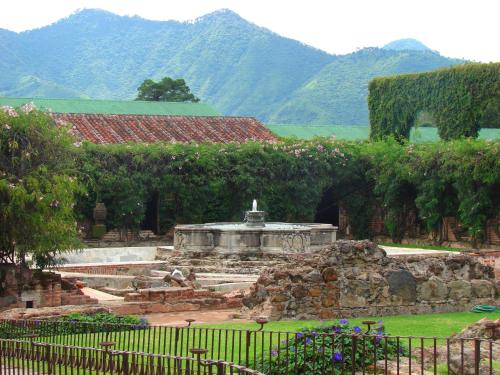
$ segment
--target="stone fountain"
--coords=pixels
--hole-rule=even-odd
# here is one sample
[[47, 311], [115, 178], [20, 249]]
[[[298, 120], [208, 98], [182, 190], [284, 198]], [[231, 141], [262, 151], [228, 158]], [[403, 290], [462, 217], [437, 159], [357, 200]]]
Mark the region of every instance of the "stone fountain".
[[175, 227], [174, 236], [174, 250], [186, 253], [196, 253], [206, 255], [236, 255], [242, 256], [269, 255], [281, 255], [289, 253], [302, 253], [313, 252], [328, 246], [336, 240], [336, 233], [338, 228], [330, 224], [265, 222], [265, 212], [257, 210], [257, 201], [254, 199], [251, 211], [246, 211], [245, 218], [242, 223], [226, 222], [185, 225], [179, 225]]

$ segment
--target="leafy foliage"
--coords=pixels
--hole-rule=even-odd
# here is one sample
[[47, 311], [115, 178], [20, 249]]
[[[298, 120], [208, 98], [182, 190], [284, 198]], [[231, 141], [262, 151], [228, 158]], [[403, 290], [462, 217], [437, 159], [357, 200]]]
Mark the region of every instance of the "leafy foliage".
[[22, 321], [3, 321], [0, 325], [0, 338], [5, 339], [26, 338], [26, 334], [35, 335], [39, 337], [75, 334], [126, 331], [131, 329], [140, 330], [148, 328], [149, 324], [145, 319], [134, 316], [120, 316], [110, 313], [99, 313], [91, 315], [86, 315], [78, 313], [74, 313], [47, 320], [32, 321], [29, 325]]
[[390, 135], [400, 139], [408, 139], [419, 111], [426, 111], [431, 113], [435, 119], [440, 137], [446, 140], [464, 137], [477, 137], [479, 128], [488, 124], [492, 127], [497, 125], [499, 121], [500, 85], [500, 63], [468, 64], [427, 73], [380, 78], [371, 81], [369, 87], [370, 92], [368, 101], [370, 113], [371, 137], [377, 139]]
[[180, 102], [197, 102], [200, 100], [191, 93], [189, 88], [183, 79], [173, 79], [169, 77], [164, 77], [158, 83], [150, 79], [145, 80], [138, 88], [138, 95], [136, 100], [153, 101]]
[[207, 15], [192, 23], [147, 21], [138, 17], [121, 17], [107, 12], [95, 10], [84, 10], [49, 26], [18, 34], [0, 29], [0, 47], [3, 51], [0, 61], [0, 95], [48, 97], [89, 97], [99, 99], [132, 99], [144, 78], [183, 77], [199, 98], [212, 104], [225, 115], [252, 115], [263, 121], [278, 123], [331, 124], [347, 124], [368, 125], [368, 113], [366, 103], [368, 81], [376, 76], [426, 71], [462, 62], [428, 51], [399, 51], [368, 48], [345, 56], [334, 56], [296, 41], [288, 39], [246, 21], [233, 12], [221, 11]]
[[79, 188], [75, 175], [76, 148], [72, 146], [73, 140], [65, 126], [57, 126], [50, 117], [35, 111], [25, 113], [12, 111], [9, 113], [0, 111], [0, 251], [16, 254], [20, 261], [24, 262], [26, 254], [30, 253], [36, 264], [41, 268], [50, 264], [54, 254], [77, 247], [76, 234], [76, 224], [73, 211], [74, 195]]
[[346, 319], [341, 319], [338, 323], [332, 326], [325, 326], [314, 329], [307, 329], [295, 334], [292, 338], [282, 341], [272, 349], [271, 356], [260, 359], [264, 364], [264, 373], [272, 375], [295, 373], [315, 375], [319, 373], [350, 372], [354, 369], [359, 371], [368, 369], [374, 362], [374, 357], [378, 360], [387, 358], [389, 360], [399, 355], [404, 355], [407, 351], [403, 346], [399, 345], [396, 339], [387, 338], [381, 321], [372, 329], [368, 332], [364, 332], [360, 326], [350, 326]]
[[392, 140], [372, 142], [342, 142], [316, 139], [308, 141], [285, 140], [279, 144], [246, 143], [242, 144], [173, 144], [84, 145], [79, 167], [88, 179], [86, 183], [88, 196], [81, 196], [77, 207], [80, 217], [89, 217], [98, 197], [108, 206], [108, 226], [118, 228], [138, 228], [144, 218], [144, 208], [154, 195], [158, 193], [162, 232], [166, 231], [174, 224], [219, 221], [240, 221], [253, 198], [258, 198], [270, 221], [313, 222], [324, 194], [328, 191], [335, 202], [342, 202], [349, 216], [349, 224], [357, 238], [370, 238], [369, 226], [372, 210], [377, 203], [381, 206], [388, 232], [395, 241], [400, 241], [405, 231], [407, 219], [411, 214], [424, 229], [437, 232], [444, 216], [456, 216], [466, 226], [473, 237], [479, 240], [483, 239], [486, 220], [500, 214], [500, 174], [492, 172], [500, 170], [500, 142], [463, 140], [420, 144], [402, 144]]

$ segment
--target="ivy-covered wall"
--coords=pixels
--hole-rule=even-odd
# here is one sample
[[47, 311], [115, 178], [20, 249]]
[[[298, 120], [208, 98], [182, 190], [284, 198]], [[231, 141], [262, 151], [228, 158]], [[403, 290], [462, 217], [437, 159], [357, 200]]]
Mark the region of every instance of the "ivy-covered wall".
[[472, 63], [425, 73], [376, 78], [370, 82], [368, 102], [371, 128], [370, 135], [371, 139], [380, 139], [387, 136], [392, 136], [398, 139], [407, 139], [419, 113], [424, 112], [430, 113], [435, 120], [440, 137], [445, 140], [456, 139], [462, 137], [477, 137], [479, 129], [483, 127], [500, 127], [500, 63], [492, 63], [486, 64]]
[[325, 140], [285, 141], [279, 144], [252, 143], [223, 145], [210, 144], [172, 145], [158, 144], [102, 145], [84, 144], [80, 157], [80, 180], [87, 186], [87, 193], [79, 197], [77, 211], [81, 220], [92, 217], [92, 209], [97, 201], [103, 201], [108, 209], [108, 228], [138, 228], [144, 219], [148, 202], [155, 196], [158, 200], [161, 221], [160, 229], [163, 233], [176, 223], [198, 223], [216, 221], [240, 221], [254, 198], [259, 199], [259, 207], [268, 212], [268, 221], [313, 222], [325, 190], [330, 190], [334, 201], [342, 201], [347, 211], [352, 229], [357, 238], [369, 238], [368, 223], [374, 201], [381, 202], [384, 212], [384, 222], [393, 239], [400, 240], [407, 214], [412, 210], [417, 211], [420, 225], [430, 231], [438, 229], [444, 216], [456, 216], [478, 240], [482, 239], [486, 220], [500, 215], [500, 142], [462, 140], [414, 145], [388, 140], [372, 142], [333, 142]]

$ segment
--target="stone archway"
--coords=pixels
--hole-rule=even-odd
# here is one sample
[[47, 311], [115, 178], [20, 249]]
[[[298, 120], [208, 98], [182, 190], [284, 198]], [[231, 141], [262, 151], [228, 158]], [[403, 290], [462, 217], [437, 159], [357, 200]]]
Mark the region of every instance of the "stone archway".
[[333, 187], [330, 187], [324, 191], [322, 198], [317, 208], [315, 218], [315, 223], [320, 223], [331, 224], [338, 227], [339, 223], [339, 204], [334, 194]]

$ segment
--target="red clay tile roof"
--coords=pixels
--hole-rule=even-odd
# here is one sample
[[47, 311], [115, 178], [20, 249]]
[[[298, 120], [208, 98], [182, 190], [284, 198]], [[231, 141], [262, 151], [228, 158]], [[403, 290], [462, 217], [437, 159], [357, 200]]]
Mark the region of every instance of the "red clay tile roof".
[[246, 117], [189, 116], [125, 115], [57, 113], [50, 114], [56, 121], [71, 123], [76, 134], [89, 141], [99, 144], [138, 142], [152, 143], [157, 142], [174, 142], [178, 143], [197, 142], [215, 142], [219, 143], [242, 142], [254, 140], [274, 142], [277, 140], [268, 129], [254, 118]]

